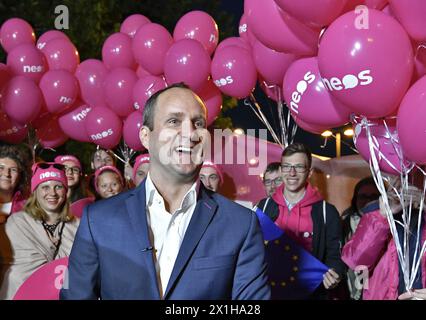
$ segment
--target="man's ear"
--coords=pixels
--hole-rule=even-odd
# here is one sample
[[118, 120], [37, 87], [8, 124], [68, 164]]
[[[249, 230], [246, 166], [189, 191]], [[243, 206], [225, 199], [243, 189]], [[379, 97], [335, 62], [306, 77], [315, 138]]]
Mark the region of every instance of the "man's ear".
[[149, 147], [150, 129], [146, 126], [142, 126], [139, 132], [139, 138], [143, 146], [149, 151]]

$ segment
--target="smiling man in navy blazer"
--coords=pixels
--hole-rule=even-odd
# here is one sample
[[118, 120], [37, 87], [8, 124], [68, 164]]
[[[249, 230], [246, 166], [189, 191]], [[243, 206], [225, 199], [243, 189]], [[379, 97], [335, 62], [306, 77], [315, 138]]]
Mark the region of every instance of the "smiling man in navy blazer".
[[68, 289], [61, 289], [60, 299], [179, 299], [197, 300], [202, 299], [270, 299], [270, 290], [267, 281], [263, 239], [256, 216], [249, 210], [205, 188], [199, 183], [198, 176], [202, 161], [202, 150], [208, 134], [206, 127], [206, 109], [199, 97], [183, 84], [176, 84], [156, 93], [148, 101], [143, 112], [143, 126], [140, 131], [141, 143], [150, 151], [150, 168], [147, 178], [135, 189], [96, 203], [86, 208], [77, 233], [69, 260], [68, 279]]

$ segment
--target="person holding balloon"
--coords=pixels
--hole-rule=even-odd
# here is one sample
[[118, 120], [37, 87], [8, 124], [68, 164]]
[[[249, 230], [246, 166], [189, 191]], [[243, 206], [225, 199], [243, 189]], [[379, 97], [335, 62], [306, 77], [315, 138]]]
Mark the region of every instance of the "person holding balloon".
[[12, 299], [21, 284], [39, 267], [53, 260], [68, 256], [70, 252], [79, 223], [79, 219], [73, 216], [70, 211], [67, 196], [68, 185], [63, 165], [53, 162], [39, 162], [32, 165], [31, 191], [32, 193], [25, 205], [23, 210], [12, 215], [4, 226], [4, 232], [0, 233], [2, 237], [1, 244], [2, 267], [4, 275], [0, 290], [0, 299]]

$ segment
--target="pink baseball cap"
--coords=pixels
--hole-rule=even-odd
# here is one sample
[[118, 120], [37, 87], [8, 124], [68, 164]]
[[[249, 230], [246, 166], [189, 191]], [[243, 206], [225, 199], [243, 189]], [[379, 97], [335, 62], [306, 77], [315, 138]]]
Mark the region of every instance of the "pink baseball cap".
[[80, 162], [79, 159], [72, 155], [58, 155], [60, 156], [55, 157], [54, 161], [57, 163], [63, 164], [63, 163], [68, 161], [73, 162], [82, 172], [82, 167]]
[[55, 162], [40, 162], [33, 164], [32, 169], [33, 174], [31, 180], [31, 192], [34, 192], [38, 186], [42, 183], [53, 180], [62, 183], [62, 184], [66, 190], [68, 189], [67, 180], [64, 169], [63, 165]]
[[123, 177], [121, 173], [116, 167], [112, 166], [104, 166], [96, 170], [94, 174], [95, 176], [94, 182], [95, 190], [99, 193], [98, 187], [97, 184], [98, 178], [102, 173], [106, 171], [110, 171], [116, 173], [119, 177], [120, 181], [123, 186], [125, 186]]
[[133, 180], [135, 180], [136, 174], [139, 167], [141, 165], [145, 163], [150, 163], [150, 158], [149, 154], [140, 154], [135, 160], [133, 168]]
[[202, 167], [210, 167], [216, 170], [216, 171], [218, 175], [220, 180], [220, 184], [222, 184], [224, 180], [223, 174], [221, 170], [217, 165], [210, 161], [204, 161]]

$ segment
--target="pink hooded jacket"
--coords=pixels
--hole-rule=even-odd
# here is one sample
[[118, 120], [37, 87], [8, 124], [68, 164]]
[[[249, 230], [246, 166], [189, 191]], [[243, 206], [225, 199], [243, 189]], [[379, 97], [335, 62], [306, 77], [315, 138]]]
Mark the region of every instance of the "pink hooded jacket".
[[[362, 217], [356, 231], [349, 242], [344, 247], [342, 253], [342, 260], [352, 269], [363, 265], [367, 267], [369, 272], [368, 279], [368, 289], [364, 287], [363, 294], [363, 300], [396, 300], [398, 296], [399, 273], [398, 258], [395, 244], [392, 237], [387, 219], [377, 210], [366, 214]], [[424, 254], [421, 261], [422, 283], [426, 288], [426, 258]], [[426, 229], [425, 226], [421, 232], [422, 244], [426, 237]]]

